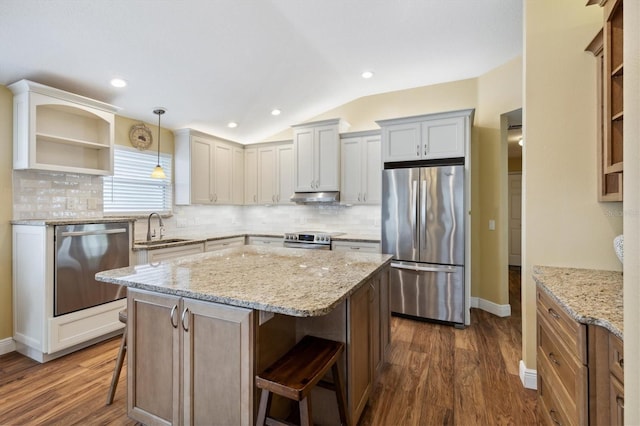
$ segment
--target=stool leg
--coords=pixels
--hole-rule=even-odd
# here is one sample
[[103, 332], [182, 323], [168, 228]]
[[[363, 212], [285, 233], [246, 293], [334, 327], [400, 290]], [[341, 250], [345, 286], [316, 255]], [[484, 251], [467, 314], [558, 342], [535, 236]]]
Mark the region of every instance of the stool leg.
[[261, 392], [261, 397], [259, 407], [257, 420], [256, 421], [256, 425], [263, 426], [265, 423], [268, 414], [270, 410], [272, 396], [271, 392], [263, 388]]
[[309, 396], [305, 396], [299, 403], [300, 415], [301, 426], [312, 426], [313, 424], [312, 422], [311, 403]]
[[127, 349], [126, 344], [127, 327], [125, 326], [118, 355], [117, 357], [116, 364], [113, 374], [107, 400], [106, 405], [111, 405], [113, 401], [117, 386], [120, 374], [123, 364], [125, 354]]
[[339, 414], [342, 425], [351, 426], [349, 419], [346, 413], [346, 406], [345, 397], [344, 397], [342, 380], [339, 368], [337, 362], [332, 365], [332, 372], [338, 406]]

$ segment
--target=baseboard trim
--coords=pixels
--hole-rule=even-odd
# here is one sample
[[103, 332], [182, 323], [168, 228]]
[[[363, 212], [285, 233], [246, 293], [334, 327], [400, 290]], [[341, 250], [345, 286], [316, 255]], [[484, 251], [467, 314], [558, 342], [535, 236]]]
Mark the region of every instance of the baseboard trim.
[[523, 360], [520, 360], [519, 367], [519, 373], [520, 379], [522, 383], [525, 388], [530, 389], [537, 390], [537, 370], [527, 368]]
[[2, 355], [15, 351], [16, 349], [15, 340], [14, 342], [13, 338], [12, 339], [11, 337], [0, 340], [0, 355]]
[[472, 308], [478, 308], [495, 315], [501, 317], [506, 317], [511, 316], [511, 308], [510, 304], [500, 305], [490, 301], [481, 298], [475, 297], [471, 297], [470, 302]]

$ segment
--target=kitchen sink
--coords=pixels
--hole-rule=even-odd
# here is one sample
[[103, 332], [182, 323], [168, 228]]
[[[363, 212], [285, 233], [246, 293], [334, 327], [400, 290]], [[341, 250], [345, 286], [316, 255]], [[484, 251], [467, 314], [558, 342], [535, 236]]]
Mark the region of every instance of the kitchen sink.
[[146, 241], [136, 241], [135, 243], [136, 245], [153, 246], [162, 244], [166, 244], [191, 241], [189, 239], [175, 238], [169, 238], [165, 239]]

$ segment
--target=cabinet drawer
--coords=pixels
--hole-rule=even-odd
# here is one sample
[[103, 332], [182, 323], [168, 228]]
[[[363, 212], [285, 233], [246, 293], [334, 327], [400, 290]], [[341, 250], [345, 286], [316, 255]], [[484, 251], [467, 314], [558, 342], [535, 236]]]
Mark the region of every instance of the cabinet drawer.
[[610, 425], [615, 426], [620, 425], [620, 426], [624, 425], [624, 393], [623, 384], [614, 377], [612, 376], [610, 379]]
[[609, 369], [612, 375], [616, 377], [621, 383], [624, 383], [623, 343], [621, 339], [610, 333], [609, 334]]
[[235, 237], [216, 240], [207, 240], [205, 244], [205, 252], [214, 251], [239, 246], [243, 246], [245, 242], [245, 238], [242, 236], [238, 237]]
[[554, 331], [561, 341], [577, 358], [581, 364], [586, 364], [587, 359], [586, 354], [586, 326], [577, 322], [572, 318], [543, 290], [537, 287], [537, 307], [539, 316], [544, 318]]
[[587, 379], [584, 365], [580, 364], [575, 355], [568, 351], [566, 347], [561, 343], [559, 339], [540, 312], [538, 312], [537, 331], [537, 354], [538, 360], [545, 359], [549, 368], [560, 379], [560, 384], [564, 387], [571, 398], [576, 401], [586, 400], [587, 390]]
[[584, 417], [585, 410], [582, 414], [579, 418], [579, 411], [576, 406], [575, 401], [568, 395], [559, 378], [554, 374], [549, 365], [547, 359], [543, 358], [538, 360], [538, 393], [539, 397], [538, 402], [538, 418], [540, 423], [554, 426], [559, 425], [575, 425], [586, 424]]

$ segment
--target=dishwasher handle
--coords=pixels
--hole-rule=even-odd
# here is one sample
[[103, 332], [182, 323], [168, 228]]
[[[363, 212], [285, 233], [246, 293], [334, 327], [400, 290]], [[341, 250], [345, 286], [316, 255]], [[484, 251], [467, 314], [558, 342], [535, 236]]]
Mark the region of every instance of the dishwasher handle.
[[399, 269], [409, 270], [419, 272], [435, 272], [448, 273], [452, 273], [456, 272], [456, 268], [448, 266], [418, 266], [392, 262], [391, 267]]
[[114, 229], [99, 230], [85, 231], [66, 231], [59, 234], [63, 237], [68, 237], [66, 236], [72, 237], [81, 236], [100, 235], [113, 234], [126, 233], [128, 230], [125, 228], [116, 228]]

